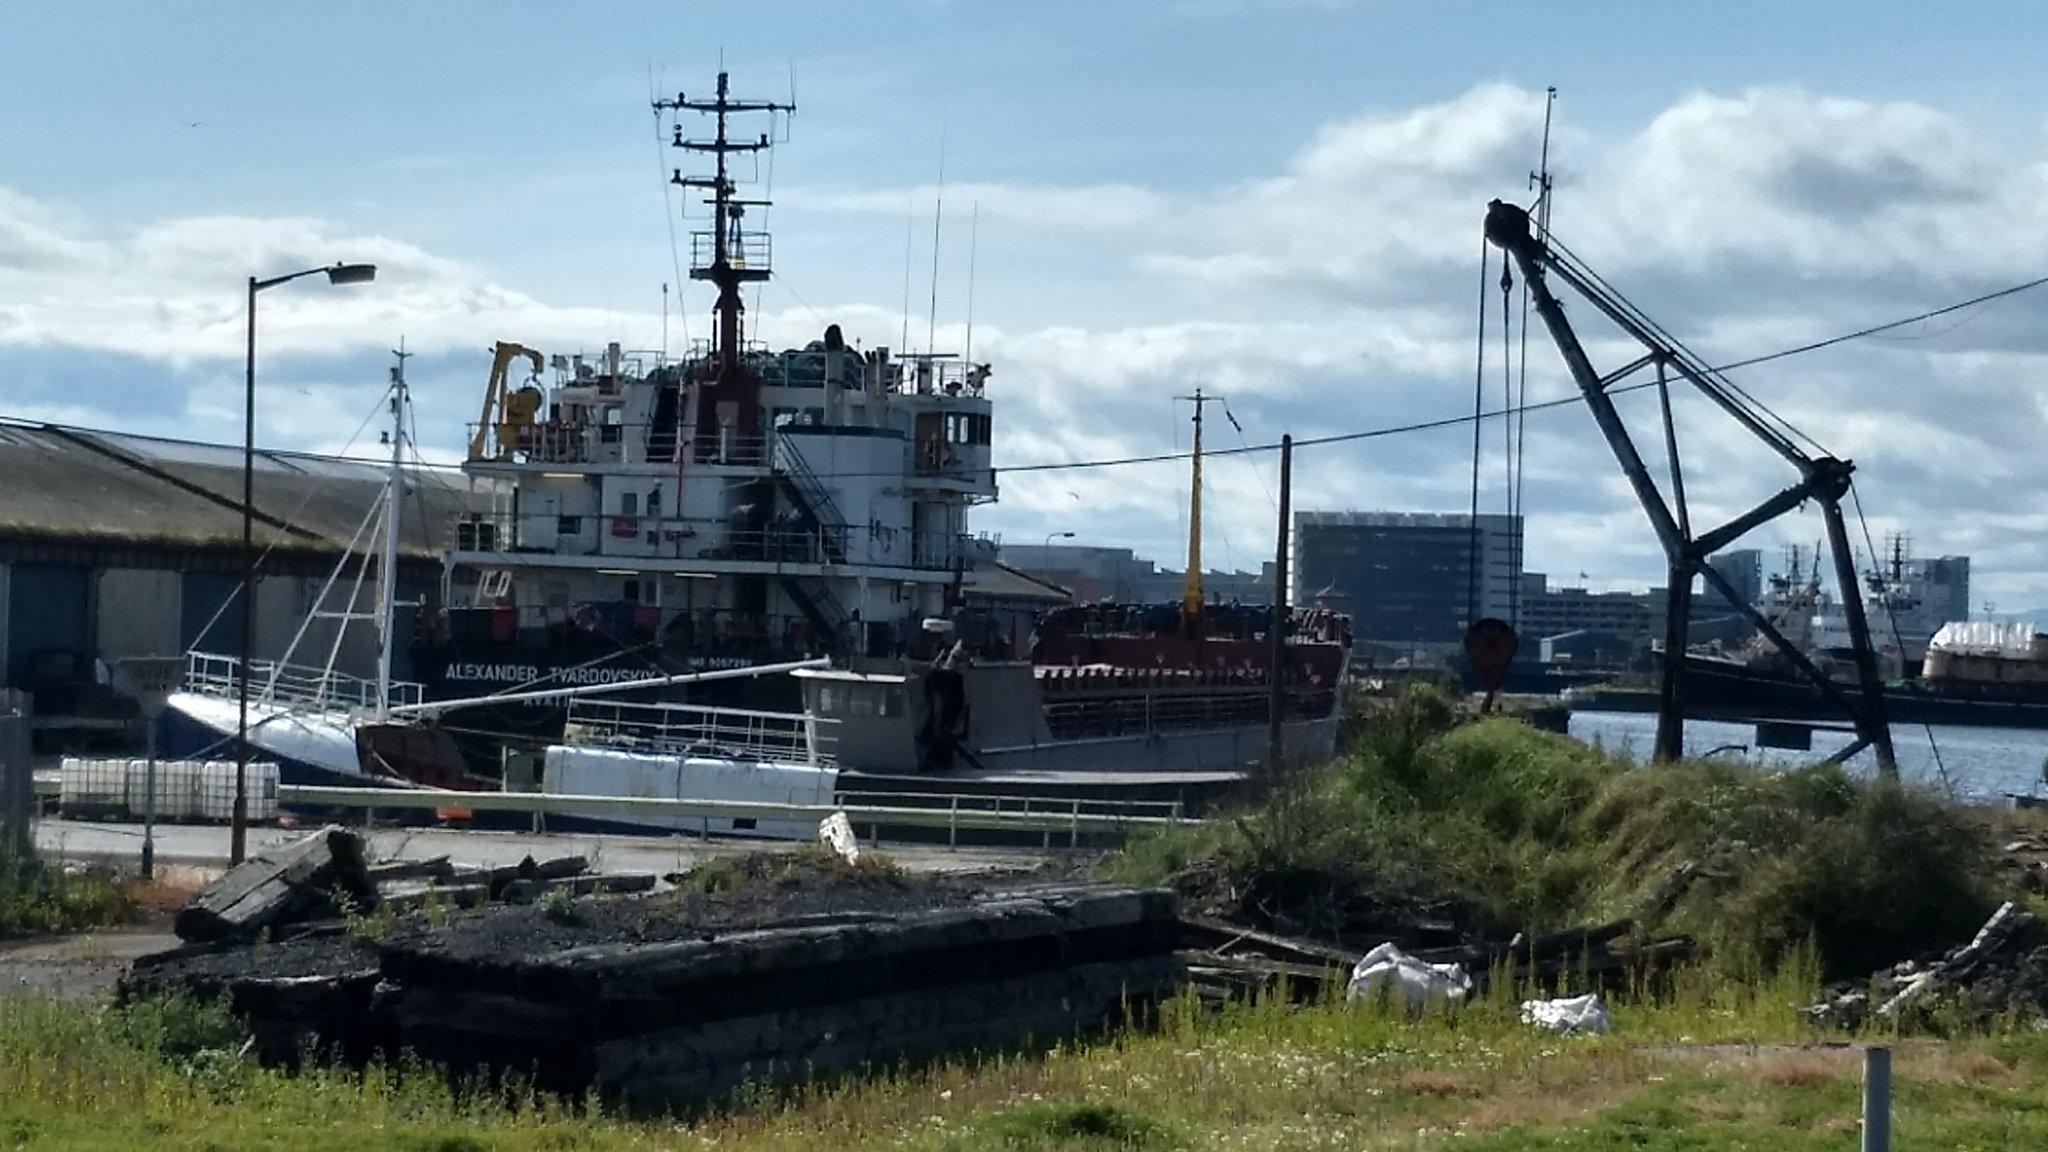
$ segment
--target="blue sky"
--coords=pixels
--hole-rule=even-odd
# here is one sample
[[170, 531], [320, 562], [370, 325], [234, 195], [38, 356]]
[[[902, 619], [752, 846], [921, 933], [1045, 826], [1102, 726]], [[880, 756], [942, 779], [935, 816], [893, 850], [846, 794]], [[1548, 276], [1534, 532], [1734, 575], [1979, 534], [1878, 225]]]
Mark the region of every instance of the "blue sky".
[[[1184, 433], [1168, 398], [1198, 382], [1225, 392], [1252, 439], [1312, 435], [1457, 413], [1470, 406], [1474, 263], [1485, 199], [1524, 196], [1547, 84], [1559, 86], [1557, 232], [1659, 319], [1716, 359], [1751, 355], [2048, 273], [2048, 126], [2037, 9], [2019, 4], [1531, 4], [1218, 0], [1033, 3], [11, 5], [7, 47], [11, 114], [0, 125], [0, 338], [10, 357], [0, 414], [232, 440], [237, 433], [241, 277], [336, 258], [379, 260], [386, 276], [354, 294], [301, 284], [265, 297], [265, 441], [337, 449], [364, 413], [399, 336], [416, 348], [423, 438], [450, 452], [472, 414], [492, 340], [522, 339], [556, 351], [658, 341], [661, 283], [675, 280], [658, 174], [678, 158], [657, 145], [648, 92], [705, 89], [723, 58], [742, 94], [797, 96], [801, 109], [773, 171], [778, 274], [757, 308], [770, 338], [799, 342], [833, 319], [868, 344], [898, 342], [906, 213], [913, 213], [912, 343], [923, 344], [940, 139], [945, 139], [946, 217], [935, 328], [956, 347], [964, 318], [968, 215], [978, 203], [976, 350], [994, 360], [1000, 459], [1014, 464], [1171, 448]], [[1875, 528], [1908, 527], [1922, 549], [1976, 553], [1980, 600], [2048, 604], [2048, 524], [2033, 506], [2043, 433], [2044, 295], [1745, 376], [1743, 382], [1862, 467]], [[1658, 579], [1654, 545], [1582, 411], [1530, 420], [1530, 566], [1619, 586]], [[1179, 469], [1016, 476], [976, 526], [1028, 541], [1060, 529], [1167, 558], [1177, 549]], [[1302, 454], [1297, 468], [1305, 506], [1463, 509], [1470, 442], [1455, 431]], [[1686, 410], [1697, 501], [1727, 512], [1787, 479], [1708, 414]], [[1214, 469], [1211, 559], [1251, 566], [1270, 537], [1269, 468], [1234, 461]], [[1529, 358], [1532, 393], [1569, 390], [1540, 333]], [[1814, 526], [1794, 523], [1761, 543], [1811, 541]], [[698, 335], [708, 300], [689, 297]]]

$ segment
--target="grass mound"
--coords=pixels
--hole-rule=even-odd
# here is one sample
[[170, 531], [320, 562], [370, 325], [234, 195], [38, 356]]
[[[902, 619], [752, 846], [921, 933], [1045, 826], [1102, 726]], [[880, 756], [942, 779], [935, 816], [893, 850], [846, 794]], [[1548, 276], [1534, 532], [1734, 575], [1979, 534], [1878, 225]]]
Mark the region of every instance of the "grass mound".
[[1172, 883], [1198, 902], [1281, 930], [1360, 940], [1422, 917], [1445, 919], [1470, 932], [1505, 936], [1633, 915], [1648, 929], [1692, 933], [1724, 963], [1775, 965], [1812, 940], [1827, 975], [1857, 974], [1905, 955], [1951, 945], [1980, 924], [1994, 904], [1985, 882], [1989, 846], [1982, 827], [1959, 808], [1922, 793], [1853, 779], [1837, 766], [1774, 773], [1722, 761], [1638, 767], [1576, 741], [1505, 718], [1466, 719], [1440, 691], [1419, 688], [1360, 726], [1345, 757], [1233, 816], [1196, 829], [1169, 831], [1136, 844], [1111, 867], [1126, 878]]

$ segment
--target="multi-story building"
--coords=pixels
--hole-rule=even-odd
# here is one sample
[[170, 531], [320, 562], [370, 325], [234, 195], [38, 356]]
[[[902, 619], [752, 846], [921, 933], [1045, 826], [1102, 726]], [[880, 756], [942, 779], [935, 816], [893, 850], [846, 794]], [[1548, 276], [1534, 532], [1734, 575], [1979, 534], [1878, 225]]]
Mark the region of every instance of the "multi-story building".
[[[1745, 604], [1754, 605], [1762, 599], [1764, 590], [1762, 552], [1756, 549], [1741, 549], [1718, 553], [1709, 558], [1708, 564], [1725, 579], [1741, 597]], [[1708, 590], [1705, 594], [1719, 605], [1723, 598], [1717, 593]]]
[[1519, 629], [1525, 637], [1539, 639], [1577, 631], [1597, 632], [1630, 639], [1643, 638], [1660, 629], [1665, 597], [1662, 589], [1638, 592], [1620, 591], [1598, 592], [1581, 587], [1550, 587], [1544, 573], [1524, 573], [1519, 608]]
[[[999, 552], [1003, 564], [1071, 591], [1076, 602], [1161, 603], [1178, 601], [1183, 595], [1186, 571], [1162, 568], [1154, 561], [1140, 558], [1128, 548], [1048, 544], [1003, 544]], [[1203, 580], [1204, 595], [1213, 602], [1270, 603], [1272, 595], [1274, 565], [1267, 561], [1257, 573], [1204, 569]]]
[[1509, 621], [1516, 614], [1523, 527], [1521, 517], [1486, 513], [1476, 519], [1464, 514], [1304, 511], [1295, 515], [1292, 576], [1294, 602], [1307, 603], [1321, 596], [1352, 617], [1355, 635], [1361, 640], [1414, 644], [1456, 644], [1473, 619], [1490, 616]]

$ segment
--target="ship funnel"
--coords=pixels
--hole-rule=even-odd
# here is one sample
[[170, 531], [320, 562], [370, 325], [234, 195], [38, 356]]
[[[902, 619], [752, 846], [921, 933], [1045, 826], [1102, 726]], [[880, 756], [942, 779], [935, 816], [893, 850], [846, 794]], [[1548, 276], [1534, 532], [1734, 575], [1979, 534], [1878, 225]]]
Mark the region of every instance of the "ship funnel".
[[825, 351], [824, 362], [826, 422], [833, 427], [845, 424], [843, 388], [841, 377], [845, 352], [845, 344], [841, 328], [836, 324], [831, 324], [826, 327], [823, 340]]

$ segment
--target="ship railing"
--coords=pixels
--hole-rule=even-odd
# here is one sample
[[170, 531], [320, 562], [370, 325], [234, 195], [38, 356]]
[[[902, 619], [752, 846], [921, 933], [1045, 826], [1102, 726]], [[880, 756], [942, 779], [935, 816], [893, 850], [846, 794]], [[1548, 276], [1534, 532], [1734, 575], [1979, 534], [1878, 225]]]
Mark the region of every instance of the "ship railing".
[[576, 699], [570, 705], [564, 739], [622, 750], [825, 766], [834, 765], [830, 721], [809, 715], [684, 704], [641, 703], [599, 699]]
[[484, 433], [480, 450], [469, 458], [471, 462], [529, 465], [558, 468], [675, 462], [679, 452], [687, 450], [693, 463], [748, 467], [765, 465], [769, 457], [769, 438], [761, 434], [750, 435], [667, 423], [560, 422], [553, 419], [520, 423], [503, 421], [466, 426], [473, 441], [480, 426]]
[[[1044, 707], [1048, 728], [1054, 738], [1067, 739], [1248, 726], [1268, 723], [1270, 699], [1268, 689], [1180, 694], [1146, 694], [1048, 702]], [[1332, 694], [1326, 688], [1309, 692], [1289, 692], [1282, 708], [1289, 718], [1307, 718], [1327, 714]]]
[[896, 362], [888, 390], [901, 394], [961, 396], [980, 397], [984, 395], [987, 374], [981, 366], [970, 364], [954, 356], [938, 354], [911, 354]]
[[880, 526], [810, 525], [793, 519], [769, 521], [765, 528], [739, 528], [730, 519], [613, 514], [500, 513], [453, 513], [452, 535], [457, 553], [538, 553], [616, 558], [623, 568], [635, 560], [725, 561], [828, 566], [848, 564], [945, 571], [953, 568], [964, 537], [907, 534]]
[[[766, 273], [772, 265], [772, 238], [769, 232], [748, 230], [735, 232], [728, 229], [725, 234], [725, 252], [728, 263], [736, 269]], [[692, 268], [708, 268], [713, 265], [719, 250], [718, 233], [710, 231], [697, 231], [692, 233]]]
[[[255, 703], [340, 712], [374, 709], [377, 704], [377, 681], [327, 669], [253, 659], [249, 665], [250, 698]], [[187, 652], [186, 690], [195, 694], [223, 698], [239, 698], [243, 667], [238, 657], [195, 651]], [[414, 682], [392, 681], [388, 692], [391, 706], [423, 703], [424, 687]]]

